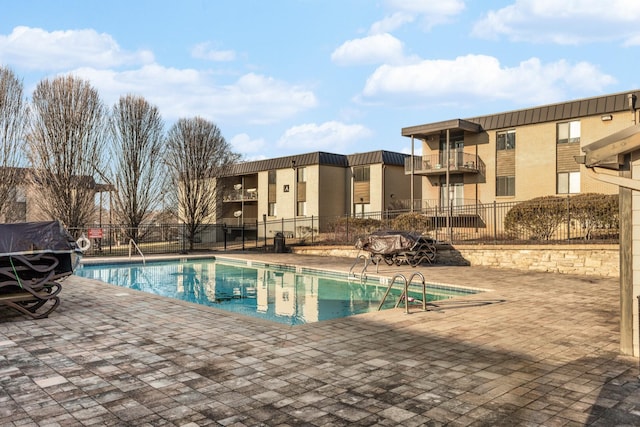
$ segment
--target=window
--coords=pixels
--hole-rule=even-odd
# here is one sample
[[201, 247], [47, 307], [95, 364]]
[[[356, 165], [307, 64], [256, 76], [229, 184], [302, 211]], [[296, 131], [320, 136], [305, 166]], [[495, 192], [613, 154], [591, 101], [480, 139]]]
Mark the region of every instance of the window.
[[570, 121], [572, 122], [558, 123], [557, 128], [557, 144], [568, 143], [573, 143], [580, 142], [580, 121]]
[[464, 185], [462, 175], [454, 174], [450, 176], [450, 181], [448, 187], [447, 185], [445, 177], [441, 177], [440, 184], [440, 200], [443, 206], [460, 206], [464, 205]]
[[306, 216], [306, 168], [302, 167], [296, 169], [295, 197], [296, 201], [296, 209], [295, 216]]
[[15, 187], [15, 201], [18, 203], [26, 203], [26, 194], [25, 189], [21, 187], [17, 187], [16, 189]]
[[274, 202], [269, 202], [268, 205], [268, 216], [269, 216], [273, 217], [277, 215], [276, 208], [276, 203]]
[[515, 130], [509, 130], [507, 131], [497, 132], [496, 136], [496, 140], [497, 150], [515, 150], [516, 137]]
[[515, 176], [499, 176], [496, 180], [496, 196], [515, 196]]
[[276, 184], [276, 172], [275, 170], [272, 170], [268, 171], [268, 184]]
[[565, 172], [557, 174], [557, 194], [575, 194], [580, 192], [580, 172]]
[[298, 168], [296, 173], [297, 177], [297, 182], [299, 183], [306, 182], [306, 168], [302, 167]]
[[23, 187], [15, 187], [9, 190], [8, 198], [6, 201], [5, 218], [5, 222], [21, 222], [26, 221], [26, 193]]
[[299, 216], [306, 216], [306, 202], [304, 201], [298, 201], [297, 204], [297, 210], [296, 215]]
[[362, 167], [356, 167], [353, 169], [354, 179], [355, 182], [366, 182], [370, 181], [370, 170], [369, 166], [364, 166]]
[[358, 217], [359, 216], [364, 218], [365, 214], [369, 213], [371, 209], [371, 205], [368, 203], [364, 203], [361, 199], [360, 203], [355, 203], [354, 206], [354, 216]]
[[439, 163], [446, 167], [447, 159], [451, 166], [460, 166], [464, 163], [462, 162], [464, 150], [464, 132], [457, 132], [451, 131], [449, 137], [449, 153], [447, 153], [447, 147], [446, 132], [441, 133], [439, 145]]

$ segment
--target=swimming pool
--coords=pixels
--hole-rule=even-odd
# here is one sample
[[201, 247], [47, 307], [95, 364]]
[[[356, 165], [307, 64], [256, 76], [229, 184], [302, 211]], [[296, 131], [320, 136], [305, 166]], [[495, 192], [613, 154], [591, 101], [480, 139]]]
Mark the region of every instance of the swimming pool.
[[[127, 263], [83, 265], [75, 271], [76, 275], [154, 294], [214, 307], [233, 312], [285, 324], [296, 325], [343, 317], [377, 310], [387, 287], [380, 279], [363, 281], [351, 279], [344, 273], [317, 272], [310, 269], [209, 258], [205, 259], [181, 259], [140, 263]], [[472, 290], [438, 286], [428, 286], [428, 302], [476, 292]], [[392, 308], [401, 292], [400, 285], [387, 300], [383, 308]], [[422, 296], [417, 292], [409, 295], [417, 298]]]

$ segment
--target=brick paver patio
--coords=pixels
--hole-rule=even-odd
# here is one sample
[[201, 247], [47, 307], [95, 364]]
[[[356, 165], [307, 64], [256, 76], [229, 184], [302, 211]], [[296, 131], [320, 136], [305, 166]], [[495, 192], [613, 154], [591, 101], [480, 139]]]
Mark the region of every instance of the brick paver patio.
[[[61, 306], [46, 319], [32, 320], [0, 307], [0, 425], [216, 426], [345, 426], [372, 425], [529, 426], [640, 425], [640, 388], [637, 359], [618, 355], [618, 280], [479, 268], [426, 266], [419, 269], [429, 281], [486, 288], [492, 291], [449, 301], [425, 313], [414, 310], [408, 315], [397, 309], [294, 327], [279, 325], [76, 277], [64, 282]], [[284, 254], [236, 254], [232, 256], [347, 271], [354, 260]], [[381, 266], [380, 275], [417, 272], [409, 267]]]

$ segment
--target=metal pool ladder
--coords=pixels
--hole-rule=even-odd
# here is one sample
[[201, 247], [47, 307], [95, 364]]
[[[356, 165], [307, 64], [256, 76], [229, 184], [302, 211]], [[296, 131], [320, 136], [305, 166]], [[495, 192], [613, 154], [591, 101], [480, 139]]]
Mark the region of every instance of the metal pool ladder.
[[396, 274], [391, 280], [378, 308], [378, 311], [380, 311], [395, 282], [398, 278], [402, 279], [404, 284], [404, 288], [402, 293], [398, 301], [395, 306], [396, 308], [401, 302], [404, 298], [405, 306], [405, 310], [406, 314], [409, 314], [409, 305], [408, 290], [409, 286], [413, 281], [416, 276], [421, 279], [422, 289], [422, 311], [427, 311], [426, 304], [426, 286], [425, 279], [422, 273], [416, 272], [410, 276], [409, 280], [402, 274]]
[[143, 265], [146, 265], [146, 263], [144, 255], [141, 250], [138, 246], [133, 239], [130, 239], [129, 244], [129, 259], [131, 259], [132, 253], [132, 249], [131, 251], [132, 246], [134, 247], [141, 256], [142, 257]]
[[353, 271], [353, 270], [359, 262], [360, 258], [364, 260], [364, 265], [360, 273], [360, 282], [362, 283], [366, 276], [365, 272], [369, 264], [369, 258], [362, 254], [359, 254], [349, 271], [348, 277], [350, 278], [351, 276], [355, 277], [356, 275]]

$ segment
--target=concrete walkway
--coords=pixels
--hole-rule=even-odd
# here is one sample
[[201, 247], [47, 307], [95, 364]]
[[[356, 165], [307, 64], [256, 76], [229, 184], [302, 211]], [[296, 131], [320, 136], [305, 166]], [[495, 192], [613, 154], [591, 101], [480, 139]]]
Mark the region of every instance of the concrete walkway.
[[[382, 266], [380, 275], [421, 271], [429, 281], [490, 289], [491, 291], [441, 303], [429, 312], [390, 310], [300, 326], [278, 325], [76, 277], [64, 282], [61, 305], [49, 318], [35, 321], [0, 307], [0, 425], [195, 426], [366, 426], [370, 425], [437, 426], [609, 426], [640, 425], [640, 390], [638, 360], [618, 355], [618, 280], [466, 267], [427, 266], [420, 268]], [[233, 257], [348, 271], [354, 260], [349, 259], [280, 254], [245, 254]]]

